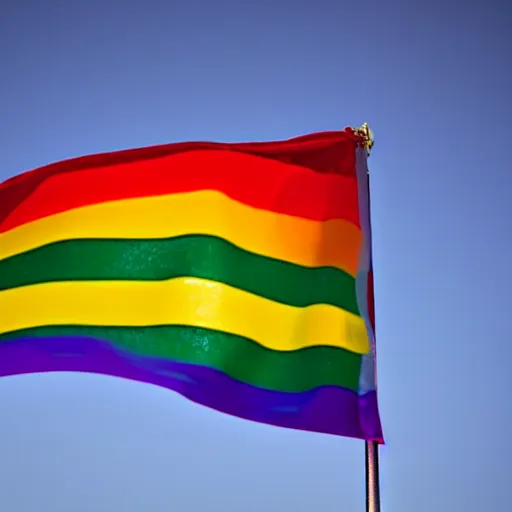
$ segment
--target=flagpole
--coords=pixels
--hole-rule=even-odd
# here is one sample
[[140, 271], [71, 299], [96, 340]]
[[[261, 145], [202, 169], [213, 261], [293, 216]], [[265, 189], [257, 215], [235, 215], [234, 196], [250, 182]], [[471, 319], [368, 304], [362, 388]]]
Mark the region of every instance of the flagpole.
[[365, 441], [365, 456], [366, 462], [365, 466], [366, 472], [366, 512], [380, 512], [380, 495], [379, 470], [378, 443], [375, 441]]
[[[380, 512], [380, 480], [378, 442], [374, 441], [365, 441], [365, 469], [366, 491], [366, 512]], [[367, 123], [364, 123], [361, 128], [353, 130], [361, 139], [363, 145], [369, 155], [374, 142], [373, 135]], [[370, 203], [369, 172], [367, 176], [368, 182], [368, 206]]]

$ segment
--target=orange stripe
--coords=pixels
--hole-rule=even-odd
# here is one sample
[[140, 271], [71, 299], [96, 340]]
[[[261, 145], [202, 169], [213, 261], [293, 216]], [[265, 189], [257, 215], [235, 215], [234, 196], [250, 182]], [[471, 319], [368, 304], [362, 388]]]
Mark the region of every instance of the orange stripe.
[[64, 240], [79, 239], [147, 239], [168, 238], [192, 234], [201, 234], [215, 236], [229, 241], [246, 251], [308, 267], [329, 266], [339, 268], [354, 276], [357, 271], [359, 251], [363, 237], [359, 228], [343, 220], [313, 221], [255, 209], [236, 202], [217, 192], [203, 191], [198, 192], [112, 202], [71, 210], [26, 224], [0, 235], [0, 260], [44, 245]]

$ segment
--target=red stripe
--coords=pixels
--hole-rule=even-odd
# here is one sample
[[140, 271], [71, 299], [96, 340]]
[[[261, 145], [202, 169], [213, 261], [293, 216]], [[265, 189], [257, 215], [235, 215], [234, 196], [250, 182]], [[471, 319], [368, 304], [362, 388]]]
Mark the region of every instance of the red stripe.
[[[0, 232], [4, 232], [19, 225], [73, 208], [114, 200], [208, 189], [221, 191], [230, 197], [253, 207], [321, 221], [333, 218], [342, 218], [359, 225], [356, 182], [352, 164], [356, 146], [349, 140], [339, 139], [346, 132], [338, 132], [338, 139], [330, 139], [330, 146], [325, 143], [322, 149], [307, 147], [319, 143], [315, 136], [285, 143], [275, 143], [274, 151], [279, 153], [279, 159], [256, 157], [253, 144], [251, 152], [227, 151], [229, 145], [213, 145], [210, 149], [189, 143], [170, 145], [166, 155], [142, 158], [133, 158], [139, 150], [102, 155], [62, 162], [20, 175], [0, 185]], [[343, 168], [328, 168], [321, 164], [315, 173], [313, 164], [323, 162], [327, 153], [331, 164], [343, 164]], [[306, 167], [290, 162], [301, 158], [309, 163]], [[131, 154], [132, 158], [119, 158], [127, 153]], [[283, 152], [281, 145], [289, 147]]]

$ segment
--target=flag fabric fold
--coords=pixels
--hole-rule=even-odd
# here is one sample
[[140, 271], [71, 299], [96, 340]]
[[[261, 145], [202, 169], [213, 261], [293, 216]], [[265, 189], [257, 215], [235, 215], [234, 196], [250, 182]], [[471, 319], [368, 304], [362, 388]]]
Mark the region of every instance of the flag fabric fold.
[[273, 425], [382, 442], [374, 373], [374, 339], [370, 233], [366, 175], [366, 154], [355, 131], [322, 132], [281, 142], [229, 144], [211, 143], [182, 143], [83, 157], [53, 164], [15, 177], [0, 184], [0, 376], [55, 371], [91, 372], [127, 378], [169, 388], [200, 404], [236, 416]]

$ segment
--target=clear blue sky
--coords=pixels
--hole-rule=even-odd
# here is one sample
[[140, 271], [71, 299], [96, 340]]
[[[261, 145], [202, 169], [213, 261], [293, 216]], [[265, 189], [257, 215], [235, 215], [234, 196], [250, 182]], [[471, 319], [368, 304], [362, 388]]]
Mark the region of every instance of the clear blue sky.
[[[387, 444], [382, 451], [382, 492], [384, 512], [505, 511], [512, 500], [509, 438], [512, 431], [510, 301], [512, 242], [512, 177], [510, 172], [512, 7], [497, 1], [391, 1], [263, 0], [69, 1], [3, 0], [0, 19], [0, 179], [57, 160], [79, 155], [181, 140], [270, 140], [369, 122], [377, 137], [371, 159], [380, 403]], [[239, 420], [200, 407], [171, 392], [147, 385], [94, 375], [53, 374], [5, 378], [0, 381], [0, 510], [8, 512], [218, 511], [227, 512], [356, 512], [364, 510], [364, 447], [362, 442], [280, 429]]]

